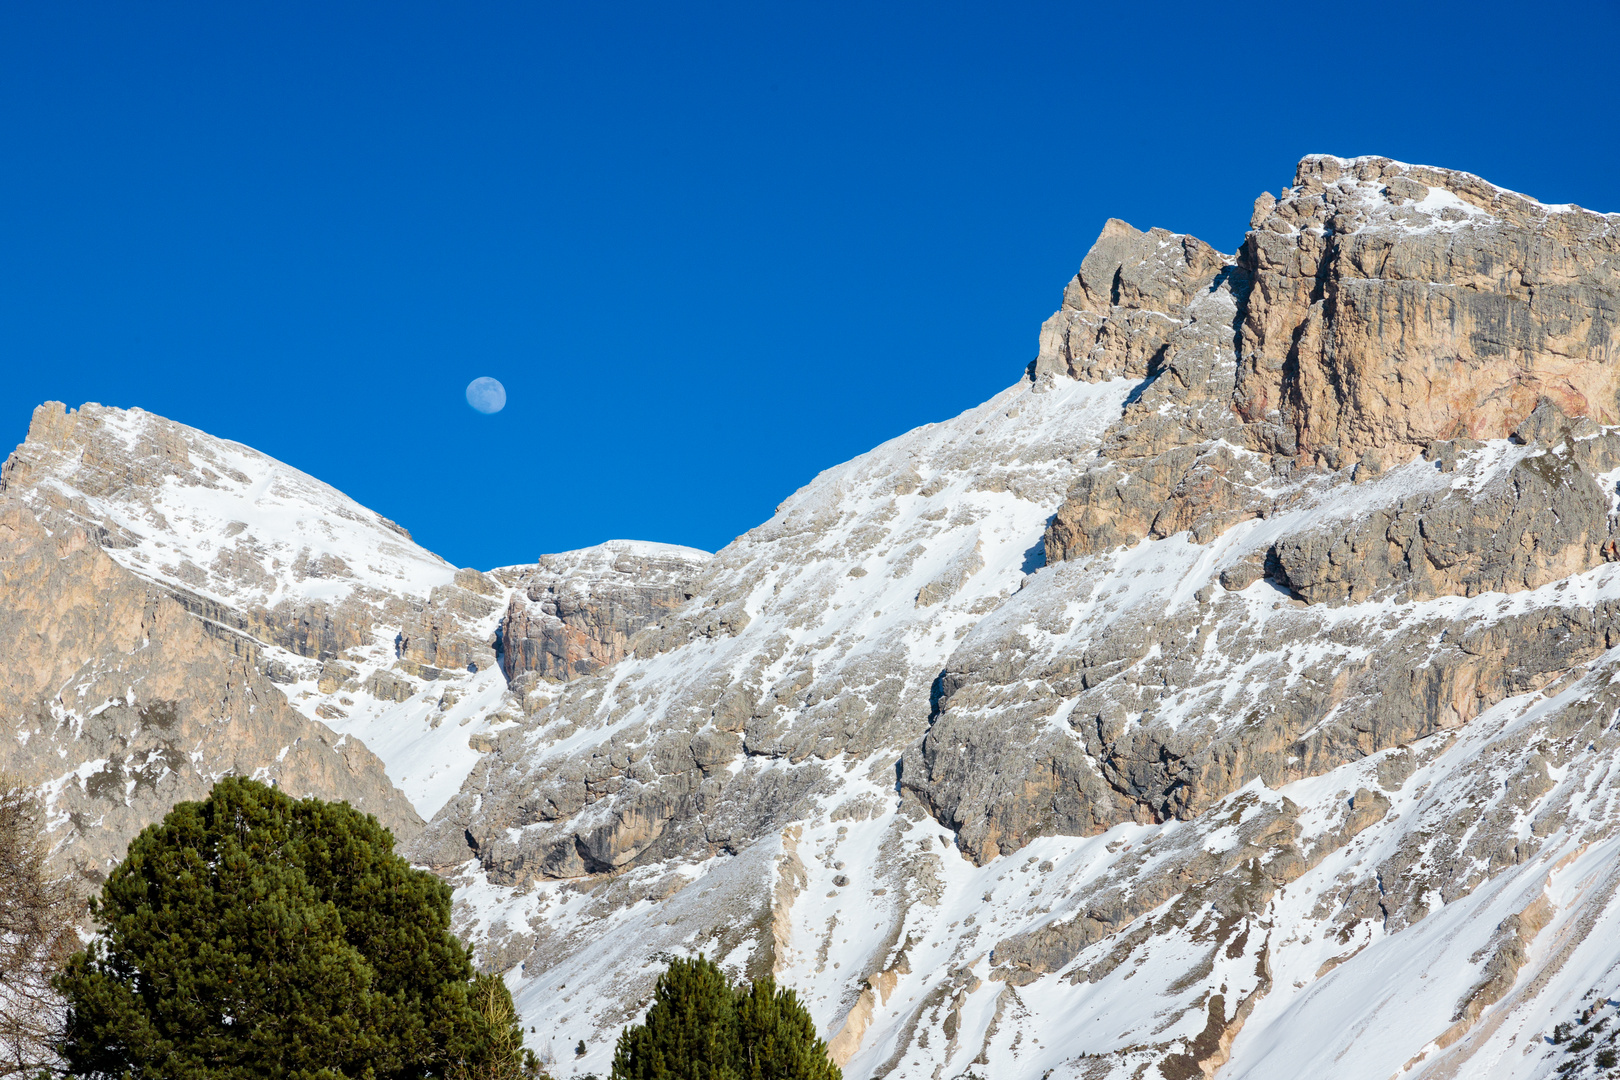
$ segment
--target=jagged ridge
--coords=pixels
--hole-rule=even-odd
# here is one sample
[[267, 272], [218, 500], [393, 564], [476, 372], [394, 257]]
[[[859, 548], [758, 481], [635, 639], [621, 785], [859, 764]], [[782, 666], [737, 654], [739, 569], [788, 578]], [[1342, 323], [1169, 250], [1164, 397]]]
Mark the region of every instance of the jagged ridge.
[[[1228, 257], [1191, 238], [1109, 222], [1048, 324], [1026, 379], [954, 420], [916, 430], [816, 479], [718, 555], [619, 544], [479, 575], [406, 551], [427, 576], [411, 584], [365, 581], [277, 608], [300, 543], [268, 520], [211, 543], [288, 553], [271, 589], [221, 589], [218, 562], [120, 558], [156, 543], [251, 468], [187, 471], [226, 452], [158, 418], [79, 410], [122, 435], [105, 460], [146, 462], [132, 473], [75, 467], [103, 443], [51, 414], [37, 443], [60, 443], [54, 465], [6, 466], [7, 485], [44, 519], [88, 523], [109, 554], [164, 588], [235, 640], [306, 712], [365, 739], [431, 822], [412, 850], [458, 881], [458, 917], [490, 966], [509, 968], [539, 1049], [589, 1044], [579, 1068], [603, 1068], [611, 1034], [641, 1006], [661, 951], [705, 950], [749, 975], [773, 969], [805, 997], [850, 1075], [1203, 1076], [1549, 1075], [1562, 1054], [1537, 1038], [1615, 985], [1612, 755], [1620, 567], [1614, 565], [1620, 456], [1614, 348], [1617, 216], [1542, 205], [1466, 175], [1386, 160], [1308, 157], [1280, 199], [1261, 196], [1242, 250]], [[365, 537], [404, 541], [370, 512], [308, 496], [305, 523], [342, 505]], [[159, 484], [164, 523], [105, 502]], [[295, 631], [314, 603], [327, 603], [314, 636]], [[26, 443], [13, 462], [50, 457]]]

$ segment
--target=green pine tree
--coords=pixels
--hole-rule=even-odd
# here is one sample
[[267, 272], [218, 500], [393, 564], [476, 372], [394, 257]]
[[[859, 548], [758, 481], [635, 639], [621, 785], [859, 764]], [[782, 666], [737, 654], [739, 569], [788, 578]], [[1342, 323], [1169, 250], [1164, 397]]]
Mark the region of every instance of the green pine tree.
[[743, 1080], [841, 1080], [841, 1070], [828, 1058], [826, 1044], [816, 1035], [813, 1021], [791, 989], [777, 990], [773, 977], [767, 976], [738, 992], [736, 1010], [738, 1027], [739, 1071]]
[[701, 955], [696, 960], [676, 959], [659, 979], [645, 1022], [623, 1030], [615, 1051], [611, 1080], [841, 1080], [842, 1073], [826, 1056], [826, 1044], [816, 1036], [813, 1021], [791, 990], [778, 991], [771, 977], [738, 989], [717, 966]]
[[625, 1029], [616, 1048], [612, 1080], [738, 1080], [734, 991], [727, 976], [714, 964], [701, 956], [695, 960], [675, 959], [655, 985], [654, 1001], [643, 1024]]
[[[92, 907], [103, 937], [71, 960], [59, 984], [70, 1005], [66, 1055], [74, 1075], [182, 1080], [340, 1080], [418, 1080], [504, 1055], [515, 1059], [512, 1037], [518, 1030], [503, 983], [476, 979], [467, 949], [449, 932], [450, 888], [393, 853], [393, 838], [375, 819], [344, 804], [300, 800], [244, 778], [226, 778], [202, 803], [182, 803], [138, 837]], [[478, 994], [502, 996], [506, 1031], [490, 1020]]]

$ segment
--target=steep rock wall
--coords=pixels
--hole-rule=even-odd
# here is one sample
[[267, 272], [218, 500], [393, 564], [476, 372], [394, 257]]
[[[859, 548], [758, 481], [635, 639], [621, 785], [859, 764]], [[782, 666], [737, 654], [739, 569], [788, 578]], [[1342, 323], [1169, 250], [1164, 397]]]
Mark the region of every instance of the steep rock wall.
[[416, 835], [423, 823], [368, 750], [297, 714], [247, 657], [214, 636], [167, 594], [117, 565], [82, 528], [48, 532], [17, 499], [0, 498], [0, 712], [8, 734], [0, 743], [0, 770], [44, 790], [57, 839], [57, 856], [90, 887], [121, 859], [131, 838], [179, 801], [204, 798], [216, 777], [235, 773], [272, 781], [293, 795], [345, 800], [374, 815], [404, 841]]
[[1254, 425], [1257, 447], [1337, 468], [1375, 452], [1388, 464], [1404, 462], [1435, 440], [1504, 438], [1547, 396], [1568, 413], [1612, 425], [1620, 413], [1620, 219], [1571, 207], [1549, 207], [1465, 173], [1405, 165], [1385, 159], [1314, 156], [1301, 161], [1293, 187], [1260, 214], [1237, 259], [1255, 283], [1243, 321], [1237, 408]]

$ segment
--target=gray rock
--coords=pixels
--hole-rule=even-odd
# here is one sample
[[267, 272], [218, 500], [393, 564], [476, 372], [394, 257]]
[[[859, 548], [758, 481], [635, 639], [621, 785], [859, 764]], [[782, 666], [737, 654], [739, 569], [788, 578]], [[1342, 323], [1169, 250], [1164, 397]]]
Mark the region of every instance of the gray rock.
[[613, 540], [598, 548], [543, 557], [535, 567], [523, 570], [511, 579], [520, 593], [511, 600], [502, 627], [503, 669], [510, 681], [532, 671], [544, 679], [564, 681], [600, 672], [626, 656], [632, 638], [690, 600], [708, 557], [706, 553], [665, 545], [645, 545]]
[[91, 532], [71, 527], [48, 533], [18, 499], [0, 496], [0, 640], [0, 712], [8, 733], [0, 742], [0, 772], [48, 790], [47, 807], [57, 826], [55, 859], [88, 892], [123, 858], [130, 839], [180, 801], [202, 799], [218, 777], [234, 773], [269, 780], [294, 795], [344, 800], [376, 816], [402, 840], [411, 840], [422, 827], [421, 820], [388, 779], [381, 764], [358, 740], [344, 740], [290, 708], [280, 690], [242, 653], [214, 635], [162, 589], [121, 568], [97, 545]]

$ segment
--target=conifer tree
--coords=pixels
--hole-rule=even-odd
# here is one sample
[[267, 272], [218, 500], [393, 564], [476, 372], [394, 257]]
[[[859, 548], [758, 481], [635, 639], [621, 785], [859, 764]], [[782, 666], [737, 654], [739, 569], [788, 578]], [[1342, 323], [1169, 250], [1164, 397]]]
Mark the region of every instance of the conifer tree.
[[701, 956], [695, 960], [676, 958], [659, 978], [655, 988], [654, 1001], [643, 1024], [627, 1028], [620, 1039], [614, 1057], [613, 1080], [738, 1080], [734, 1065], [737, 1057], [734, 993], [729, 978], [714, 964]]
[[[279, 1080], [418, 1080], [513, 1053], [516, 1022], [499, 979], [476, 980], [468, 951], [449, 931], [450, 889], [392, 852], [393, 837], [370, 815], [312, 798], [296, 801], [260, 783], [236, 777], [221, 780], [204, 803], [182, 803], [134, 840], [125, 861], [110, 875], [93, 910], [103, 938], [72, 959], [59, 984], [70, 1004], [66, 1056], [76, 1076], [217, 1080], [275, 1077]], [[503, 997], [509, 1031], [497, 1031], [474, 991]]]
[[841, 1080], [841, 1071], [828, 1058], [826, 1044], [817, 1037], [812, 1019], [791, 989], [777, 989], [773, 978], [768, 975], [738, 993], [736, 1009], [738, 1029], [739, 1071], [742, 1080]]
[[701, 956], [694, 960], [676, 959], [659, 979], [645, 1023], [624, 1029], [615, 1051], [611, 1080], [841, 1080], [841, 1071], [826, 1057], [826, 1044], [816, 1036], [813, 1021], [791, 990], [778, 991], [770, 976], [738, 989], [718, 966]]

